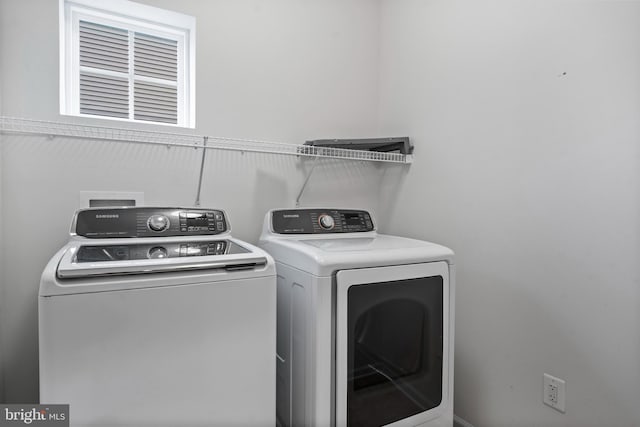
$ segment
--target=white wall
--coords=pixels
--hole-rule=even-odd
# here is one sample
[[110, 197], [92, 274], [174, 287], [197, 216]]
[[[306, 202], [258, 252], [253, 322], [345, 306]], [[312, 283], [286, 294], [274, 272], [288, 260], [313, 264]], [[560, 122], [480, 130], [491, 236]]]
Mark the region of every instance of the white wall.
[[[382, 0], [381, 21], [380, 125], [382, 133], [407, 132], [416, 143], [416, 159], [401, 188], [396, 205], [388, 206], [390, 231], [446, 243], [456, 251], [458, 271], [455, 412], [477, 427], [590, 426], [640, 426], [640, 372], [639, 201], [640, 135], [640, 3], [635, 1], [515, 1]], [[567, 380], [566, 415], [541, 404], [543, 371]]]
[[[329, 0], [301, 2], [297, 0], [243, 1], [229, 0], [203, 1], [191, 0], [175, 1], [149, 0], [144, 2], [193, 15], [197, 17], [197, 134], [242, 137], [300, 143], [307, 139], [330, 137], [371, 136], [376, 128], [378, 41], [378, 3], [368, 0]], [[14, 135], [3, 136], [1, 172], [4, 263], [0, 280], [5, 286], [0, 308], [0, 331], [4, 349], [10, 349], [3, 362], [6, 402], [30, 402], [38, 399], [37, 296], [40, 272], [51, 255], [66, 241], [69, 223], [81, 190], [144, 191], [147, 204], [192, 205], [195, 196], [201, 153], [192, 149]], [[4, 115], [51, 120], [64, 120], [58, 116], [58, 1], [47, 0], [0, 0], [0, 38], [13, 42], [2, 45], [0, 82]], [[296, 158], [263, 154], [208, 151], [201, 205], [227, 209], [235, 237], [256, 242], [266, 209], [292, 206], [311, 162]], [[303, 205], [316, 204], [377, 208], [377, 188], [385, 169], [374, 165], [324, 160], [317, 168], [302, 201]], [[89, 121], [108, 126], [120, 123]], [[157, 127], [162, 131], [176, 131], [172, 128]]]

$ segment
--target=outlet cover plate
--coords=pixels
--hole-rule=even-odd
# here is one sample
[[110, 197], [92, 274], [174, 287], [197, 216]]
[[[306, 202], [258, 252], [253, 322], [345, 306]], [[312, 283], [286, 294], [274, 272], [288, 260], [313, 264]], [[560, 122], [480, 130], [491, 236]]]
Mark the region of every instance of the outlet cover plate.
[[543, 403], [563, 413], [566, 411], [566, 382], [563, 380], [545, 373], [543, 377]]

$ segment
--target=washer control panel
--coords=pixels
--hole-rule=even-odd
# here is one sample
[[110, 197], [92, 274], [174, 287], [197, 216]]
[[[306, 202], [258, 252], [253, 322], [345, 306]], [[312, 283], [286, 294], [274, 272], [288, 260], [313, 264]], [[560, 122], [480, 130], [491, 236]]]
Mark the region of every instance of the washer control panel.
[[188, 236], [197, 235], [215, 235], [229, 231], [228, 221], [223, 211], [219, 210], [180, 208], [126, 207], [121, 208], [105, 208], [80, 210], [76, 214], [72, 231], [77, 235], [92, 238], [152, 237]]
[[312, 234], [365, 232], [375, 230], [370, 214], [366, 211], [358, 210], [326, 209], [293, 209], [291, 210], [278, 210], [272, 211], [271, 221], [272, 229], [275, 233], [282, 234]]

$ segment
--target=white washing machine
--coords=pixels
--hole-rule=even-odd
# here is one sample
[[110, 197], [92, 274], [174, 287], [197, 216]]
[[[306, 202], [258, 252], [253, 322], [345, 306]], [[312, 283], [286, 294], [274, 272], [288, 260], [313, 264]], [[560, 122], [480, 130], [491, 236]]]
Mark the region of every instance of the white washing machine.
[[278, 278], [277, 337], [277, 413], [279, 422], [285, 426], [406, 426], [451, 427], [453, 423], [454, 254], [450, 249], [433, 243], [377, 233], [371, 216], [367, 211], [338, 209], [271, 210], [266, 216], [259, 245], [275, 258]]
[[145, 208], [104, 208], [79, 210], [74, 217], [70, 242], [53, 257], [42, 273], [39, 301], [40, 402], [44, 404], [70, 404], [71, 426], [271, 426], [276, 425], [275, 404], [276, 279], [273, 259], [263, 250], [230, 236], [228, 218], [221, 209]]

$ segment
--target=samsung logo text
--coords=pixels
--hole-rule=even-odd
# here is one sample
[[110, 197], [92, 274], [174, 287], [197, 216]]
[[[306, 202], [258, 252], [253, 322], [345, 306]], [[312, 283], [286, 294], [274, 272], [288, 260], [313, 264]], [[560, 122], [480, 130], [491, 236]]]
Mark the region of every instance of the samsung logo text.
[[96, 217], [96, 219], [115, 219], [119, 218], [119, 214], [98, 214], [94, 217]]

